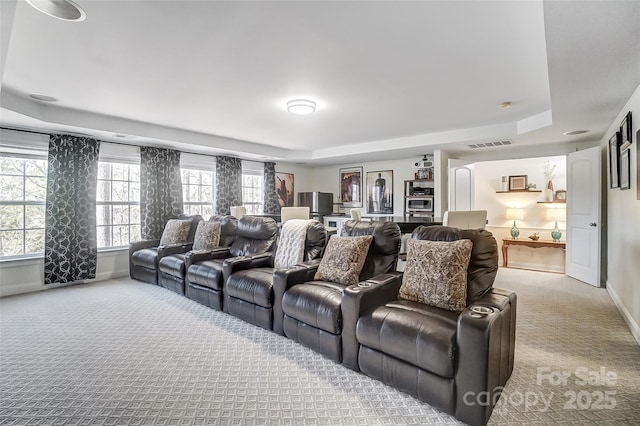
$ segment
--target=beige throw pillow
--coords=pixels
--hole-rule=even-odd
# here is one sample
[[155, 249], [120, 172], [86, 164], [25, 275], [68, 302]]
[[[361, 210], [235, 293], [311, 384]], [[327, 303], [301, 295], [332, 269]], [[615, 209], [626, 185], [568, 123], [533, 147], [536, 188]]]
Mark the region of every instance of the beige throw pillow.
[[170, 219], [167, 223], [164, 230], [160, 241], [160, 245], [168, 245], [186, 242], [192, 221], [188, 220]]
[[210, 222], [200, 221], [196, 230], [193, 246], [193, 250], [204, 250], [209, 251], [218, 247], [221, 233], [221, 224], [218, 222]]
[[448, 242], [409, 239], [408, 245], [407, 261], [399, 294], [400, 299], [418, 302], [444, 309], [457, 312], [461, 312], [466, 307], [467, 285], [467, 269], [471, 254], [472, 242], [466, 239]]
[[359, 283], [359, 275], [364, 265], [369, 247], [373, 239], [373, 236], [342, 237], [333, 236], [329, 241], [324, 255], [322, 258], [314, 279], [319, 280], [329, 281], [346, 285], [352, 285]]

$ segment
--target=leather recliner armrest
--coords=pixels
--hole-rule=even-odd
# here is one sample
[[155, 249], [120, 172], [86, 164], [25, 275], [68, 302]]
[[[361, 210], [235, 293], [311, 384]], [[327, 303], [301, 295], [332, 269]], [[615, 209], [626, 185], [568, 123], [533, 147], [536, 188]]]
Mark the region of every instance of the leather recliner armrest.
[[273, 331], [278, 334], [284, 335], [283, 326], [284, 314], [282, 306], [282, 301], [285, 292], [293, 286], [302, 283], [313, 280], [313, 279], [320, 263], [318, 259], [300, 263], [291, 268], [285, 269], [278, 269], [274, 271], [273, 284], [274, 301], [273, 302]]
[[175, 254], [180, 254], [185, 253], [191, 250], [194, 242], [189, 242], [187, 243], [179, 243], [175, 244], [163, 245], [158, 246], [158, 256], [157, 260], [159, 261], [163, 257]]
[[229, 249], [224, 247], [220, 248], [217, 248], [213, 250], [191, 250], [185, 254], [185, 268], [188, 269], [192, 265], [198, 262], [215, 259], [226, 259], [229, 255]]
[[160, 241], [158, 238], [153, 240], [143, 240], [131, 242], [129, 245], [129, 265], [130, 277], [134, 280], [134, 273], [133, 275], [134, 267], [132, 260], [132, 256], [136, 251], [148, 248], [155, 247], [159, 245]]
[[515, 323], [516, 293], [500, 289], [493, 289], [481, 297], [463, 311], [458, 318], [456, 338], [457, 354], [457, 367], [455, 379], [457, 391], [457, 397], [455, 417], [471, 425], [485, 425], [493, 409], [493, 405], [511, 373], [513, 368], [513, 358], [515, 346]]
[[248, 269], [260, 267], [271, 267], [273, 263], [273, 253], [269, 252], [250, 256], [239, 256], [230, 258], [224, 261], [223, 266], [223, 282], [225, 283], [230, 275], [235, 272]]
[[343, 364], [347, 367], [359, 372], [358, 360], [359, 344], [356, 337], [356, 327], [359, 317], [366, 312], [376, 307], [397, 299], [402, 280], [402, 272], [393, 272], [391, 273], [381, 274], [370, 279], [348, 287], [344, 290], [341, 307], [343, 322], [342, 328]]

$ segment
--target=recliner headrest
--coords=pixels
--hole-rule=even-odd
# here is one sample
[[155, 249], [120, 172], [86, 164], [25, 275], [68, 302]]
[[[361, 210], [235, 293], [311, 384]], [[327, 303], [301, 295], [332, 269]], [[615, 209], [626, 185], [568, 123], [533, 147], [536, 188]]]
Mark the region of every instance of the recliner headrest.
[[235, 238], [238, 226], [238, 219], [231, 215], [212, 215], [209, 220], [209, 222], [217, 222], [221, 224], [221, 230], [219, 246], [222, 247], [229, 247]]
[[401, 235], [399, 227], [396, 223], [391, 222], [373, 221], [368, 222], [349, 220], [343, 224], [341, 236], [362, 236], [369, 235], [373, 236], [373, 240], [370, 246], [365, 263], [360, 274], [360, 280], [365, 280], [382, 273], [393, 272], [396, 268], [401, 240]]

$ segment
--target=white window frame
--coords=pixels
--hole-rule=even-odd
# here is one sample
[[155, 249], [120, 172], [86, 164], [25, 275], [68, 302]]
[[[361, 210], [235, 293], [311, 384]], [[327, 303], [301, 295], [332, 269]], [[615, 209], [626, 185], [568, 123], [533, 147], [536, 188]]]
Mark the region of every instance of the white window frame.
[[[247, 210], [247, 214], [262, 214], [264, 205], [264, 176], [263, 172], [255, 170], [251, 170], [243, 168], [242, 173], [242, 195], [243, 205]], [[259, 188], [259, 201], [253, 200], [249, 201], [245, 195], [245, 189], [252, 189]], [[259, 187], [253, 185], [249, 186], [245, 184], [245, 176], [249, 177], [259, 177], [261, 183]]]
[[[187, 214], [191, 214], [187, 206], [205, 206], [210, 207], [213, 214], [215, 208], [213, 198], [214, 200], [214, 191], [215, 171], [192, 166], [181, 165], [182, 193], [183, 191], [183, 211]], [[186, 196], [188, 192], [189, 186], [208, 187], [211, 195], [211, 201], [204, 201], [203, 202], [199, 195], [200, 201], [187, 201]], [[199, 172], [199, 183], [185, 183], [183, 171]], [[208, 185], [203, 182], [203, 173], [211, 173], [211, 180]], [[203, 219], [208, 220], [209, 218], [203, 216]], [[197, 194], [201, 194], [199, 190]]]

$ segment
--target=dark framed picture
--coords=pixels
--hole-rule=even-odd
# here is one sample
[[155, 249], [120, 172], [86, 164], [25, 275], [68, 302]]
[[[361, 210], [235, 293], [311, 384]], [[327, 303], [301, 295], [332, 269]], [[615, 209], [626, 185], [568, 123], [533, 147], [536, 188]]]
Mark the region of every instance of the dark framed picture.
[[630, 150], [627, 149], [621, 152], [620, 157], [620, 188], [623, 190], [630, 189]]
[[278, 200], [280, 207], [294, 207], [294, 173], [276, 172], [276, 191], [278, 196]]
[[380, 214], [393, 214], [393, 170], [386, 170], [382, 171], [366, 172], [366, 182], [367, 194], [366, 198], [367, 206], [367, 213]]
[[610, 188], [618, 188], [620, 185], [619, 173], [620, 163], [619, 165], [620, 157], [620, 146], [619, 142], [620, 138], [620, 132], [616, 132], [609, 140], [609, 176]]
[[516, 175], [514, 176], [509, 176], [509, 191], [513, 191], [526, 190], [527, 188], [527, 180], [528, 176], [526, 175]]
[[637, 200], [640, 200], [640, 141], [639, 143], [640, 137], [640, 129], [639, 129], [636, 134], [636, 173], [637, 177], [636, 182]]
[[351, 168], [343, 168], [339, 169], [340, 200], [344, 208], [362, 207], [362, 179], [363, 171], [362, 167], [353, 167]]
[[632, 139], [633, 135], [632, 130], [632, 115], [630, 110], [623, 120], [620, 125], [620, 153], [632, 144]]
[[566, 197], [567, 191], [565, 190], [557, 190], [554, 195], [554, 202], [558, 202], [562, 203], [566, 202]]

